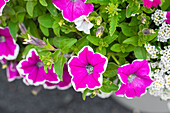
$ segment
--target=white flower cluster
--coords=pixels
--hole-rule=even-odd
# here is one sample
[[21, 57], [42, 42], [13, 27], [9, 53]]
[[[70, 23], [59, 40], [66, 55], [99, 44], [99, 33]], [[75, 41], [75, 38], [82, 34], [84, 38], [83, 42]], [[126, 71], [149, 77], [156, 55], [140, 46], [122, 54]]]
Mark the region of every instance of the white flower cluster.
[[165, 21], [163, 21], [167, 18], [166, 17], [167, 12], [157, 9], [154, 14], [152, 14], [151, 18], [155, 24], [156, 25], [158, 26], [162, 24], [161, 28], [160, 26], [159, 28], [158, 37], [157, 35], [158, 39], [157, 41], [163, 42], [167, 42], [168, 39], [170, 39], [170, 26], [168, 23], [167, 25]]
[[159, 29], [158, 36], [157, 35], [158, 39], [157, 41], [163, 42], [167, 42], [168, 39], [170, 39], [170, 25], [165, 23], [164, 21], [162, 25]]
[[154, 48], [156, 47], [149, 44], [145, 44], [145, 47], [147, 51], [147, 52], [152, 56], [150, 57], [154, 59], [158, 57], [157, 54], [159, 54], [159, 53], [158, 49]]
[[[150, 76], [154, 79], [154, 81], [150, 87], [149, 89], [149, 93], [152, 95], [156, 96], [160, 96], [162, 100], [166, 100], [170, 99], [170, 46], [166, 47], [164, 47], [164, 50], [161, 50], [156, 53], [159, 53], [161, 55], [160, 59], [161, 60], [153, 63], [150, 63], [152, 69], [156, 69], [155, 70], [151, 72]], [[148, 48], [148, 46], [145, 46], [149, 54], [151, 53], [151, 52], [150, 48], [152, 47], [152, 51], [154, 51], [155, 47], [150, 46], [150, 43]], [[152, 58], [152, 55], [151, 56]]]
[[156, 25], [158, 26], [163, 23], [163, 22], [165, 18], [165, 13], [161, 10], [157, 9], [154, 14], [151, 15], [151, 18], [155, 24]]

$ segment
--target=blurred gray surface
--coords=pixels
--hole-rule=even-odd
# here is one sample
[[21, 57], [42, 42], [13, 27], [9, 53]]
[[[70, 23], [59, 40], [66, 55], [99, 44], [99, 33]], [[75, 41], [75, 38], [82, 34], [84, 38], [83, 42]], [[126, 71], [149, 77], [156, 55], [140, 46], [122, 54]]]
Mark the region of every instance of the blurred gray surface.
[[6, 75], [6, 71], [1, 69], [1, 64], [0, 66], [0, 113], [132, 113], [132, 111], [128, 109], [117, 103], [114, 99], [110, 98], [106, 99], [101, 99], [97, 97], [90, 99], [91, 98], [87, 97], [86, 101], [83, 101], [80, 93], [76, 93], [73, 88], [68, 89], [70, 90], [61, 91], [57, 89], [51, 90], [44, 90], [43, 88], [37, 96], [33, 96], [31, 92], [31, 90], [35, 87], [29, 86], [29, 87], [25, 85], [22, 81], [23, 80], [15, 80], [14, 82], [8, 83]]

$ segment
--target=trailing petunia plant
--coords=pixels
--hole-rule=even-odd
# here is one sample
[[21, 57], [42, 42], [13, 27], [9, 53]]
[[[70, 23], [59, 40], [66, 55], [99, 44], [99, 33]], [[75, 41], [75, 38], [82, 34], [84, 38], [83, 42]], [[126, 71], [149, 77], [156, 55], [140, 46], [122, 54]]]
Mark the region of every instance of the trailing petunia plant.
[[2, 68], [6, 68], [8, 81], [11, 82], [16, 79], [22, 79], [27, 86], [32, 85], [36, 87], [31, 92], [36, 95], [42, 88], [47, 89], [53, 89], [57, 88], [61, 90], [65, 90], [71, 87], [76, 91], [82, 93], [82, 98], [85, 100], [87, 96], [93, 97], [98, 96], [102, 98], [107, 98], [113, 94], [130, 99], [143, 96], [149, 89], [150, 95], [159, 96], [164, 100], [170, 99], [170, 0], [0, 0], [0, 61], [2, 64]]

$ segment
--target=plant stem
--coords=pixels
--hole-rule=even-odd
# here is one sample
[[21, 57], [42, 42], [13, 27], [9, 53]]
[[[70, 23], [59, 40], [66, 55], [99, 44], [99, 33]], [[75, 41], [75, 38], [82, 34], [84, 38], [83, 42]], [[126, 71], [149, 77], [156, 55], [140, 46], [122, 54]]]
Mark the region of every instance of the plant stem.
[[113, 54], [112, 57], [116, 63], [120, 66], [120, 63], [119, 62]]

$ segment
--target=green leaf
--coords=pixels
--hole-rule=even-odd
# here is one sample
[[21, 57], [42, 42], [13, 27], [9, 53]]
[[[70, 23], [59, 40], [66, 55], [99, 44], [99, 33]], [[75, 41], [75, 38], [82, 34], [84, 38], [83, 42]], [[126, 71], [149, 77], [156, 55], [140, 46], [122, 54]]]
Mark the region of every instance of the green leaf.
[[61, 81], [63, 81], [63, 76], [62, 78], [63, 74], [63, 69], [64, 65], [67, 60], [62, 54], [61, 56], [59, 56], [57, 61], [55, 62], [54, 63], [54, 68], [56, 73]]
[[89, 45], [89, 40], [88, 42], [87, 38], [84, 37], [84, 38], [79, 39], [76, 43], [76, 48], [74, 48], [74, 49], [78, 50], [74, 52], [76, 52], [76, 55], [84, 46]]
[[116, 35], [111, 35], [113, 36], [108, 36], [104, 37], [103, 41], [108, 44], [112, 43], [113, 41], [117, 39], [118, 36]]
[[56, 36], [60, 37], [60, 27], [58, 23], [58, 21], [54, 21], [53, 26], [52, 27], [54, 32]]
[[30, 24], [28, 24], [28, 30], [31, 34], [33, 36], [37, 38], [40, 38], [38, 30], [36, 25], [33, 20], [26, 21]]
[[135, 48], [136, 47], [132, 45], [128, 45], [126, 48], [125, 52], [132, 52]]
[[85, 2], [90, 3], [98, 3], [102, 5], [106, 5], [111, 1], [109, 0], [88, 0]]
[[58, 54], [59, 55], [61, 51], [62, 50], [58, 49], [53, 53], [52, 54], [51, 56], [54, 60], [54, 62], [57, 62], [58, 58]]
[[136, 46], [138, 45], [138, 41], [139, 37], [137, 36], [132, 36], [134, 37], [127, 38], [127, 39], [123, 41], [123, 43], [135, 45], [133, 46]]
[[60, 49], [61, 47], [61, 51], [64, 53], [67, 53], [71, 46], [75, 44], [77, 41], [77, 39], [71, 38], [67, 39], [64, 39], [60, 42], [59, 47]]
[[121, 23], [120, 26], [124, 35], [129, 36], [133, 36], [137, 35], [138, 30], [138, 26], [129, 26], [128, 23]]
[[99, 43], [100, 39], [98, 37], [92, 36], [91, 37], [90, 35], [86, 37], [91, 43], [97, 46], [99, 45]]
[[147, 57], [147, 52], [145, 48], [143, 47], [139, 47], [139, 46], [135, 48], [134, 53], [136, 58], [139, 59], [146, 59]]
[[46, 15], [39, 16], [38, 19], [39, 24], [40, 24], [45, 27], [48, 28], [52, 28], [54, 20], [51, 16], [50, 14], [44, 14]]
[[16, 35], [19, 29], [18, 23], [13, 23], [11, 20], [8, 24], [9, 29], [11, 36], [15, 39], [13, 40], [17, 40], [16, 37]]
[[165, 0], [165, 1], [160, 4], [162, 5], [160, 5], [162, 10], [165, 11], [169, 8], [170, 4], [170, 1], [169, 0]]
[[112, 62], [109, 62], [107, 66], [107, 68], [105, 72], [103, 73], [104, 77], [113, 77], [117, 75], [117, 73], [119, 66]]
[[137, 3], [133, 2], [129, 4], [126, 9], [126, 16], [127, 18], [131, 17], [131, 15], [137, 12], [140, 8], [140, 3]]
[[112, 36], [116, 30], [116, 29], [118, 22], [118, 17], [119, 16], [115, 15], [113, 16], [109, 19], [110, 23], [109, 33], [111, 37]]
[[90, 91], [87, 87], [83, 92], [82, 97], [84, 101], [85, 101], [87, 93]]
[[43, 34], [48, 37], [49, 36], [49, 32], [48, 28], [45, 27], [41, 25], [39, 26]]
[[100, 53], [104, 55], [106, 55], [106, 48], [102, 47], [98, 47], [96, 50], [96, 52]]
[[57, 10], [55, 6], [53, 5], [52, 0], [47, 0], [48, 5], [47, 8], [50, 13], [54, 16], [57, 16]]
[[47, 6], [48, 5], [46, 1], [47, 0], [39, 0], [40, 4], [44, 6]]
[[121, 45], [119, 44], [114, 44], [110, 49], [115, 52], [120, 52], [121, 50]]
[[33, 16], [34, 7], [35, 7], [37, 3], [36, 1], [28, 1], [26, 4], [26, 9], [28, 13], [32, 18]]
[[118, 90], [118, 86], [116, 86], [116, 85], [112, 83], [113, 82], [109, 80], [104, 78], [103, 80], [103, 84], [101, 88], [100, 89], [102, 92], [109, 93], [112, 91], [117, 91]]

